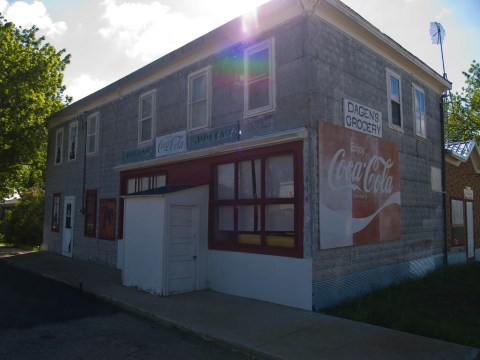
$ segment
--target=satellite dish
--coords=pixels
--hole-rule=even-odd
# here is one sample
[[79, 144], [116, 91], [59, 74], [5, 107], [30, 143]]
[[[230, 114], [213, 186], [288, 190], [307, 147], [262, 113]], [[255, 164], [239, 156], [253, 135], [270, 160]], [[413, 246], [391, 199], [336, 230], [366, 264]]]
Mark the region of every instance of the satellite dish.
[[431, 22], [430, 25], [430, 35], [432, 40], [432, 44], [441, 45], [442, 45], [443, 41], [445, 37], [445, 31], [441, 24], [437, 22]]

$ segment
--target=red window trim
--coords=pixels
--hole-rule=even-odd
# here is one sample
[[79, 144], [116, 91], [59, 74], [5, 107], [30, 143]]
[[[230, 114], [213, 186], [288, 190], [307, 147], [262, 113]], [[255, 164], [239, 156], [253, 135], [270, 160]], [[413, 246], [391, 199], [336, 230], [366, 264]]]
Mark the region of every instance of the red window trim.
[[[303, 142], [298, 142], [283, 144], [250, 150], [240, 153], [233, 153], [222, 156], [212, 161], [211, 166], [210, 196], [209, 213], [209, 249], [261, 254], [303, 258], [303, 147]], [[220, 205], [239, 205], [246, 204], [250, 205], [253, 201], [241, 199], [216, 201], [215, 197], [216, 177], [216, 166], [228, 163], [235, 163], [235, 173], [237, 174], [238, 163], [242, 161], [257, 159], [262, 159], [262, 164], [266, 158], [282, 154], [293, 154], [294, 166], [294, 198], [276, 199], [265, 200], [264, 198], [259, 199], [255, 202], [260, 205], [271, 204], [293, 204], [295, 209], [294, 216], [294, 248], [289, 248], [275, 247], [263, 245], [252, 245], [236, 243], [228, 243], [214, 242], [215, 208]], [[265, 176], [262, 174], [262, 189], [265, 189]], [[238, 193], [237, 182], [235, 184], [235, 192]], [[262, 227], [261, 232], [265, 231]]]
[[[52, 208], [51, 227], [51, 231], [54, 232], [59, 232], [60, 228], [60, 217], [61, 219], [60, 211], [61, 197], [61, 193], [53, 193], [52, 196], [53, 199]], [[58, 212], [57, 216], [58, 216], [56, 229], [54, 226], [54, 222], [55, 204], [55, 199], [58, 198]]]
[[[87, 237], [96, 237], [96, 233], [97, 213], [97, 190], [86, 190], [85, 197], [85, 214], [84, 235]], [[94, 195], [94, 199], [95, 205], [93, 211], [93, 226], [92, 231], [88, 231], [88, 222], [89, 216], [88, 211], [89, 207], [88, 200], [90, 196]]]

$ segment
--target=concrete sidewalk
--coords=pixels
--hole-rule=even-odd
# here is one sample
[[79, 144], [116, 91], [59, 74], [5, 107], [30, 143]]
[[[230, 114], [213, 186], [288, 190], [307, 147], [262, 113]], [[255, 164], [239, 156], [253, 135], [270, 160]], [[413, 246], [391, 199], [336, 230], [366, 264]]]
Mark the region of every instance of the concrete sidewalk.
[[357, 359], [406, 359], [410, 360], [421, 359], [446, 359], [480, 360], [480, 350], [455, 344], [325, 315], [254, 300], [207, 291], [164, 297], [155, 296], [142, 291], [121, 286], [121, 272], [118, 270], [45, 252], [27, 253], [18, 252], [2, 259], [15, 266], [82, 289], [121, 306], [126, 309], [231, 346], [256, 357], [271, 359]]

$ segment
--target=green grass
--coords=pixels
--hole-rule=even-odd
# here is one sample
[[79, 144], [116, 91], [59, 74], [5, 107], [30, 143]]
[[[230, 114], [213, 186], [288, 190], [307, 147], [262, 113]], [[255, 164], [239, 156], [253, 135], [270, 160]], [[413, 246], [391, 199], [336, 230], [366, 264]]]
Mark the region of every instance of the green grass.
[[344, 302], [335, 307], [323, 311], [328, 314], [368, 323], [451, 342], [480, 348], [480, 262], [464, 264], [448, 266], [431, 273], [424, 278], [409, 280], [387, 288], [377, 290], [360, 298]]

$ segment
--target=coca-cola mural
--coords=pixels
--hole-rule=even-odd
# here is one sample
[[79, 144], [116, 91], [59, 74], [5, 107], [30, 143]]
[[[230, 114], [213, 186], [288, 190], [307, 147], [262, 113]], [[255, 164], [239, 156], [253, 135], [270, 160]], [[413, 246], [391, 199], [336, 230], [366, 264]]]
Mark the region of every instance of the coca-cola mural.
[[324, 249], [347, 246], [368, 244], [383, 241], [399, 239], [401, 230], [400, 185], [398, 153], [396, 144], [373, 136], [367, 135], [338, 126], [326, 123], [319, 123], [319, 163], [320, 185], [319, 197], [320, 209], [320, 247]]

